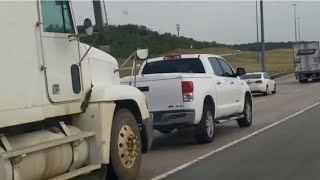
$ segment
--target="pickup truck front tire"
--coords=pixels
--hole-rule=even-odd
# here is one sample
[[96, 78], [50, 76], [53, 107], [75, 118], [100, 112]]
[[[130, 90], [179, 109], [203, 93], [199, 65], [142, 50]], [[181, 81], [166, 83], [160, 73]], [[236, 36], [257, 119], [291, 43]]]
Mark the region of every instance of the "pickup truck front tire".
[[199, 144], [209, 143], [213, 142], [215, 133], [215, 125], [214, 112], [214, 108], [209, 104], [205, 104], [204, 107], [201, 121], [200, 122], [197, 126], [195, 136], [196, 139]]
[[244, 127], [250, 127], [252, 123], [252, 101], [250, 97], [248, 96], [246, 96], [245, 101], [244, 107], [243, 114], [244, 117], [238, 120], [237, 121], [237, 122], [239, 126], [239, 127], [243, 128]]

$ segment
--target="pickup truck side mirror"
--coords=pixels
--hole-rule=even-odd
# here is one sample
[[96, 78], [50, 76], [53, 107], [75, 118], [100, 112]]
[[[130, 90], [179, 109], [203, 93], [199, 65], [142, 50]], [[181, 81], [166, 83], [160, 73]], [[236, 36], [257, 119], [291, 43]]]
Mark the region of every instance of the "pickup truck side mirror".
[[236, 75], [241, 77], [242, 76], [246, 74], [246, 72], [244, 68], [237, 68], [237, 70]]

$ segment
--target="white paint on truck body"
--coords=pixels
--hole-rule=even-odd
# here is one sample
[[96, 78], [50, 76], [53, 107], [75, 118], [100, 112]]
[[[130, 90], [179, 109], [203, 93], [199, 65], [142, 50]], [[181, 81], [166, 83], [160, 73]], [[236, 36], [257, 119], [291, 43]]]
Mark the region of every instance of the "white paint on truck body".
[[[150, 112], [151, 111], [172, 110], [179, 110], [183, 109], [183, 101], [181, 93], [181, 86], [176, 86], [176, 84], [181, 84], [182, 80], [182, 79], [181, 75], [177, 74], [173, 75], [151, 74], [150, 75], [146, 75], [137, 77], [137, 83], [139, 88], [147, 88], [150, 90], [148, 91], [144, 91], [144, 93], [149, 103], [150, 102], [155, 102], [149, 104], [148, 103]], [[166, 91], [163, 90], [166, 89]], [[157, 96], [154, 95], [156, 94]]]
[[[119, 68], [117, 61], [114, 57], [95, 48], [91, 48], [87, 45], [80, 43], [77, 32], [70, 1], [41, 1], [0, 1], [0, 19], [1, 23], [0, 34], [1, 41], [0, 46], [0, 127], [1, 131], [0, 148], [0, 180], [37, 179], [68, 179], [81, 175], [97, 175], [95, 170], [99, 169], [111, 159], [110, 150], [118, 146], [111, 146], [111, 130], [114, 126], [113, 119], [119, 101], [127, 109], [135, 112], [137, 123], [141, 123], [141, 144], [144, 152], [148, 151], [152, 142], [152, 129], [150, 117], [145, 97], [138, 89], [120, 84], [119, 73], [115, 70]], [[10, 163], [16, 158], [20, 160], [14, 163]], [[69, 124], [73, 126], [66, 126], [64, 121]], [[135, 158], [141, 158], [140, 154]], [[134, 170], [135, 175], [139, 172]]]
[[2, 42], [0, 45], [1, 62], [0, 69], [0, 81], [1, 87], [0, 100], [0, 120], [3, 121], [7, 120], [14, 121], [17, 119], [16, 114], [8, 115], [7, 112], [17, 110], [21, 110], [15, 112], [25, 116], [26, 119], [43, 118], [44, 115], [41, 107], [46, 96], [45, 86], [40, 86], [45, 84], [45, 80], [44, 76], [39, 70], [42, 59], [40, 58], [41, 54], [38, 50], [40, 47], [40, 30], [34, 25], [38, 20], [37, 5], [36, 1], [29, 2], [23, 1], [19, 2], [5, 1], [0, 1], [0, 10], [1, 14], [0, 19], [2, 23], [1, 28], [0, 38]]
[[[1, 87], [0, 100], [0, 128], [39, 121], [47, 118], [81, 113], [82, 111], [80, 107], [87, 93], [93, 84], [94, 90], [91, 97], [103, 98], [95, 101], [116, 101], [119, 93], [122, 99], [134, 100], [142, 109], [142, 118], [149, 118], [148, 109], [145, 106], [145, 98], [142, 93], [134, 90], [128, 91], [125, 95], [121, 92], [125, 89], [129, 89], [120, 85], [119, 73], [114, 70], [119, 68], [117, 61], [114, 57], [95, 48], [91, 49], [81, 62], [80, 61], [90, 46], [80, 43], [76, 38], [67, 36], [77, 33], [73, 19], [73, 13], [71, 19], [74, 29], [74, 33], [64, 33], [48, 32], [44, 28], [44, 24], [42, 14], [42, 1], [0, 1], [0, 10], [1, 14], [0, 19], [2, 23], [0, 37], [2, 41], [0, 48], [1, 59], [0, 64], [0, 81]], [[81, 89], [79, 93], [74, 93], [72, 88], [71, 69], [72, 64], [79, 67]], [[59, 85], [59, 92], [53, 93], [53, 85]], [[107, 90], [112, 88], [112, 91], [106, 95]]]

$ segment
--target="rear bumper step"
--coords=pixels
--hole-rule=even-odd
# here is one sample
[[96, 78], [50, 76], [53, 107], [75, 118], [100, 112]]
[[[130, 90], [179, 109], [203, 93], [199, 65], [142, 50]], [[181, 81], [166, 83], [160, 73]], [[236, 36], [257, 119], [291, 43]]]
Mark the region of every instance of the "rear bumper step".
[[161, 126], [179, 124], [193, 124], [195, 120], [195, 110], [177, 110], [175, 111], [164, 111], [152, 112], [153, 116], [153, 125], [156, 126]]
[[238, 116], [233, 116], [228, 118], [224, 118], [222, 119], [216, 120], [216, 124], [221, 124], [228, 121], [232, 120], [236, 120], [240, 119], [244, 117], [243, 115], [236, 115]]

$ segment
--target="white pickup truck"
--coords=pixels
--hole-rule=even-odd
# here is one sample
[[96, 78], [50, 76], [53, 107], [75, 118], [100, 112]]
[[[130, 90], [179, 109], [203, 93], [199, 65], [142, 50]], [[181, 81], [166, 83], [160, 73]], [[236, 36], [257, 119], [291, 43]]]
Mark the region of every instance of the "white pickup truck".
[[[196, 127], [195, 136], [199, 143], [208, 143], [214, 141], [215, 125], [228, 120], [237, 120], [239, 127], [247, 127], [251, 126], [252, 120], [252, 96], [249, 88], [246, 82], [242, 81], [239, 76], [245, 74], [244, 68], [238, 68], [236, 73], [227, 61], [221, 57], [216, 55], [202, 54], [194, 55], [171, 55], [147, 60], [142, 64], [139, 72], [136, 78], [130, 77], [125, 77], [120, 80], [122, 84], [136, 85], [136, 87], [146, 95], [150, 111], [153, 115], [153, 127], [163, 133], [170, 133], [172, 130], [192, 126]], [[136, 82], [132, 82], [135, 78]]]

